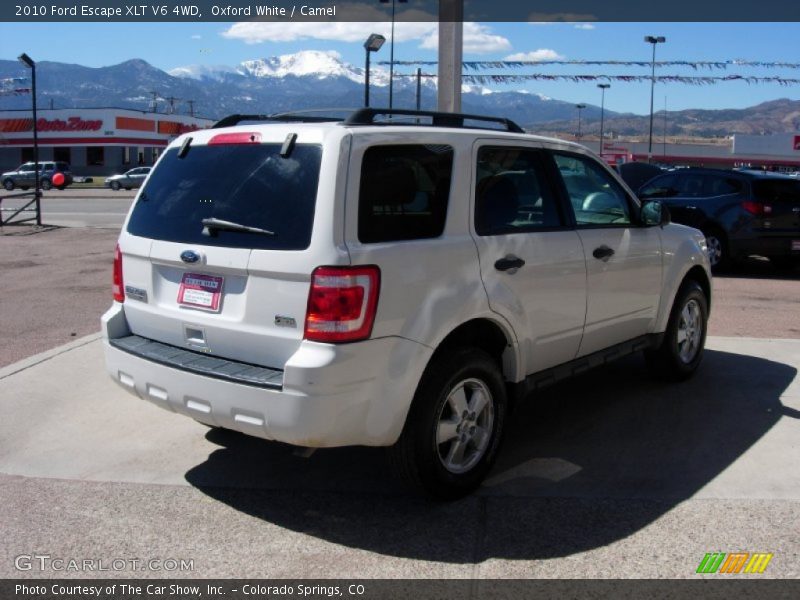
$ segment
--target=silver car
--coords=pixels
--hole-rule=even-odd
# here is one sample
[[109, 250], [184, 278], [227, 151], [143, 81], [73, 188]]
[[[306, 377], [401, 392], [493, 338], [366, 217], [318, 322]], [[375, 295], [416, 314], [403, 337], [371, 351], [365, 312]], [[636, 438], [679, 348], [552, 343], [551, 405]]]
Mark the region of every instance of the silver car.
[[105, 179], [105, 186], [117, 191], [122, 188], [129, 190], [141, 187], [151, 170], [151, 167], [139, 167], [130, 170], [123, 174], [114, 175]]
[[[49, 190], [55, 187], [61, 190], [73, 183], [73, 177], [69, 163], [58, 161], [39, 161], [39, 177], [41, 189]], [[10, 191], [19, 188], [26, 190], [35, 186], [36, 176], [35, 162], [26, 162], [13, 171], [2, 173], [0, 179], [5, 190]], [[53, 179], [58, 172], [64, 177], [60, 182]]]

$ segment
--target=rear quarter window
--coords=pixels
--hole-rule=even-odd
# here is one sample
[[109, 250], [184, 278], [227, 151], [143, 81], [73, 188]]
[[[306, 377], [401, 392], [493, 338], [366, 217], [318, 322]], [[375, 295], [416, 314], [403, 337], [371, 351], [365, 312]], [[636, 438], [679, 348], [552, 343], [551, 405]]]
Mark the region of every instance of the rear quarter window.
[[359, 201], [358, 238], [363, 243], [433, 238], [440, 236], [444, 229], [450, 189], [454, 151], [450, 145], [387, 145], [372, 147], [366, 150], [362, 162]]
[[[160, 240], [202, 245], [284, 250], [302, 250], [309, 246], [312, 232], [321, 158], [321, 146], [298, 143], [288, 157], [280, 157], [281, 144], [235, 144], [237, 145], [192, 146], [184, 158], [178, 158], [178, 149], [170, 149], [153, 170], [139, 196], [128, 223], [128, 232], [134, 235]], [[201, 222], [208, 217], [275, 232], [274, 235], [218, 230], [208, 231]]]

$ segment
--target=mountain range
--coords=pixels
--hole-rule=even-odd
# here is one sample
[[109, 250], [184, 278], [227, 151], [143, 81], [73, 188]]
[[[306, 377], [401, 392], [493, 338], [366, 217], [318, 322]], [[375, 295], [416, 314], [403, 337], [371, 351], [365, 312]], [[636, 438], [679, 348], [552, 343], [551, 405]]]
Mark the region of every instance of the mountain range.
[[[303, 51], [293, 54], [245, 61], [235, 66], [188, 65], [165, 72], [137, 58], [113, 66], [94, 68], [79, 65], [44, 61], [37, 63], [38, 102], [40, 107], [70, 108], [107, 106], [151, 110], [154, 93], [158, 112], [188, 112], [188, 100], [193, 100], [195, 114], [217, 119], [230, 113], [267, 113], [333, 107], [359, 107], [363, 105], [364, 68], [345, 63], [337, 52]], [[668, 135], [723, 136], [733, 133], [773, 133], [797, 131], [800, 127], [800, 101], [781, 99], [744, 109], [672, 111], [668, 113]], [[495, 91], [483, 86], [464, 85], [461, 105], [464, 112], [508, 117], [529, 128], [551, 132], [573, 133], [577, 127], [575, 104], [524, 91]], [[649, 117], [605, 110], [606, 130], [623, 135], [645, 135], [649, 126]], [[381, 65], [370, 69], [372, 106], [388, 105], [388, 70]], [[416, 81], [412, 78], [394, 79], [394, 107], [415, 107]], [[599, 127], [600, 107], [588, 104], [582, 112], [583, 134], [596, 134]], [[421, 87], [421, 104], [423, 109], [434, 109], [436, 104], [435, 78], [424, 78]], [[0, 96], [0, 109], [23, 109], [30, 106], [30, 97], [24, 96]], [[28, 74], [17, 61], [0, 61], [0, 79]], [[656, 112], [657, 131], [662, 132], [663, 115]]]

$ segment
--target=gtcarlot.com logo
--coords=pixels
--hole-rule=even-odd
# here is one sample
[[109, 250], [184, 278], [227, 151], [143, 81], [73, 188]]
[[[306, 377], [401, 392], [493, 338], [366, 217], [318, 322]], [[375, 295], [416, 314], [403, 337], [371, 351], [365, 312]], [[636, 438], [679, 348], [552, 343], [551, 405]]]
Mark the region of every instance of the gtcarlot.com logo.
[[697, 568], [696, 573], [705, 574], [729, 574], [750, 573], [759, 574], [764, 572], [773, 557], [773, 553], [748, 553], [744, 552], [734, 553], [706, 553], [704, 557]]
[[19, 571], [91, 572], [124, 571], [194, 571], [194, 559], [170, 558], [120, 558], [56, 557], [49, 554], [32, 553], [15, 556], [14, 563], [15, 569]]

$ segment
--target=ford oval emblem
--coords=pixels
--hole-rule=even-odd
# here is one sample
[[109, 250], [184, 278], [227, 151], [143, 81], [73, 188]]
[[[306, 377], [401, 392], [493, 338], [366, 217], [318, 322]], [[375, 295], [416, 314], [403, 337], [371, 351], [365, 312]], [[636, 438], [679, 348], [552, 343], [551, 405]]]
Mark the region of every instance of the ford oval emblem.
[[181, 260], [186, 263], [197, 263], [200, 259], [200, 255], [192, 250], [186, 250], [180, 254]]

